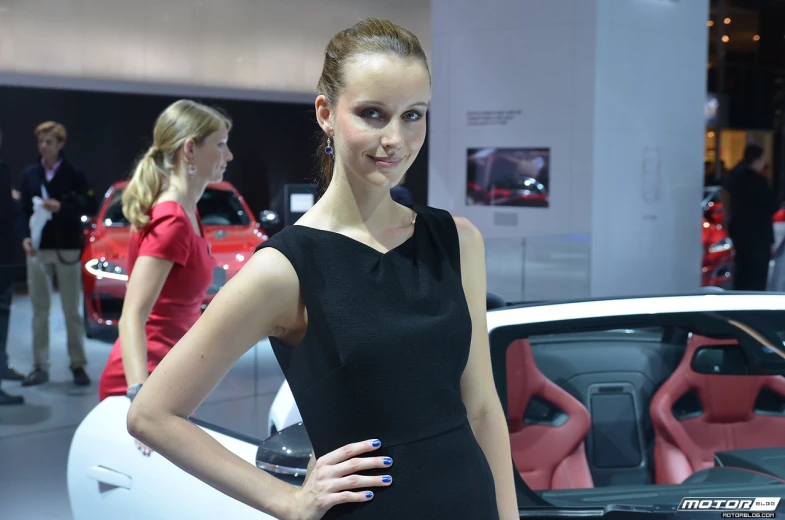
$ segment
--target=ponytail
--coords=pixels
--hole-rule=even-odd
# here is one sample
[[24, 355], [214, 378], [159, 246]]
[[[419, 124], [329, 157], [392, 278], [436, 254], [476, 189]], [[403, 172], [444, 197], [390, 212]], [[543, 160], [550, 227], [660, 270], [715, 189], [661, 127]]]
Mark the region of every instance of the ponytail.
[[161, 193], [168, 175], [161, 165], [162, 155], [157, 149], [151, 148], [138, 163], [130, 181], [122, 195], [122, 213], [135, 230], [141, 230], [150, 220], [149, 211]]

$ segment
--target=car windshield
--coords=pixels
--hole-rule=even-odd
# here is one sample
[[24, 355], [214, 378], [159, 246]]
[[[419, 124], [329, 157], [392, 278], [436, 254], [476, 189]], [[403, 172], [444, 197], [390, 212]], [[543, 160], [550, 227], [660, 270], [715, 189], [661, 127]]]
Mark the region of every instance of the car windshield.
[[717, 188], [704, 188], [702, 203], [702, 206], [705, 208], [710, 202], [715, 203], [720, 202], [720, 197], [719, 192], [721, 191]]
[[[241, 202], [233, 191], [208, 187], [199, 201], [197, 205], [201, 221], [205, 225], [236, 226], [249, 226], [250, 218]], [[126, 227], [130, 225], [122, 212], [121, 202], [122, 190], [114, 190], [109, 196], [109, 201], [105, 200], [106, 210], [103, 223], [108, 227]]]
[[781, 496], [785, 494], [785, 416], [785, 377], [785, 338], [785, 311], [767, 311], [655, 314], [508, 326], [491, 334], [495, 379], [505, 408], [514, 462], [518, 475], [537, 495], [554, 505], [579, 507], [591, 503], [664, 507], [677, 505], [686, 496], [710, 497]]

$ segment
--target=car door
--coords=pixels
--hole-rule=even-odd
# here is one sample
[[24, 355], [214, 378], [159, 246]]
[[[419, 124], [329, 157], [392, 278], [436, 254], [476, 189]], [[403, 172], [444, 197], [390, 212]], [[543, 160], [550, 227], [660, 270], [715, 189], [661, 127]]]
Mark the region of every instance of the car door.
[[[135, 441], [126, 431], [126, 418], [130, 401], [124, 397], [110, 397], [101, 402], [82, 422], [75, 433], [69, 454], [68, 467], [68, 488], [74, 520], [89, 520], [103, 518], [119, 520], [190, 518], [218, 517], [236, 520], [271, 518], [223, 494], [185, 472], [155, 452], [146, 458], [136, 447]], [[227, 431], [199, 426], [225, 447], [250, 464], [254, 464], [259, 443], [241, 435], [234, 436]]]

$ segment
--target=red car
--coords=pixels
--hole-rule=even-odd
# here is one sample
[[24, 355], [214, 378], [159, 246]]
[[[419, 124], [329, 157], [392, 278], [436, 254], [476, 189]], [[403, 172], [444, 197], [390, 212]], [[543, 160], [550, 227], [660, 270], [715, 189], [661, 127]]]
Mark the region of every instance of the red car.
[[704, 218], [702, 232], [703, 255], [702, 260], [702, 286], [728, 287], [732, 279], [733, 251], [732, 242], [723, 226]]
[[[96, 216], [90, 219], [86, 218], [86, 245], [82, 255], [82, 266], [85, 331], [88, 337], [95, 337], [99, 332], [115, 330], [121, 313], [128, 275], [126, 271], [126, 258], [130, 227], [121, 210], [121, 195], [128, 181], [120, 181], [113, 184], [107, 192]], [[258, 245], [268, 238], [239, 192], [227, 181], [208, 186], [198, 204], [198, 209], [216, 264], [213, 275], [213, 282], [206, 293], [202, 309], [206, 307], [221, 287], [242, 267]]]
[[702, 225], [702, 244], [703, 248], [702, 267], [702, 286], [713, 286], [729, 288], [732, 281], [733, 251], [733, 245], [724, 225], [724, 213], [720, 197], [720, 187], [716, 186], [705, 187], [701, 204], [704, 215]]

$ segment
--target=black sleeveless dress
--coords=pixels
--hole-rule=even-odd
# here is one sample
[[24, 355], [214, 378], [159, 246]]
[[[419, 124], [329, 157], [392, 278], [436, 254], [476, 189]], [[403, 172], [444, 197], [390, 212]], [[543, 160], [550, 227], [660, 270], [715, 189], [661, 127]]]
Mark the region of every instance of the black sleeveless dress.
[[296, 225], [287, 227], [257, 248], [273, 247], [286, 256], [297, 273], [308, 316], [308, 327], [302, 342], [293, 348], [271, 337], [272, 348], [290, 386], [317, 458], [346, 444], [371, 439], [380, 439], [381, 448], [367, 455], [392, 457], [393, 466], [364, 474], [393, 476], [391, 486], [369, 488], [376, 494], [371, 501], [334, 506], [323, 518], [333, 520], [430, 520], [441, 519], [496, 520], [498, 516], [494, 482], [490, 467], [469, 425], [461, 395], [460, 380], [468, 358], [472, 330], [469, 311], [461, 281], [459, 240], [454, 220], [447, 211], [415, 205], [416, 218], [412, 238], [384, 254], [367, 245], [338, 233]]

